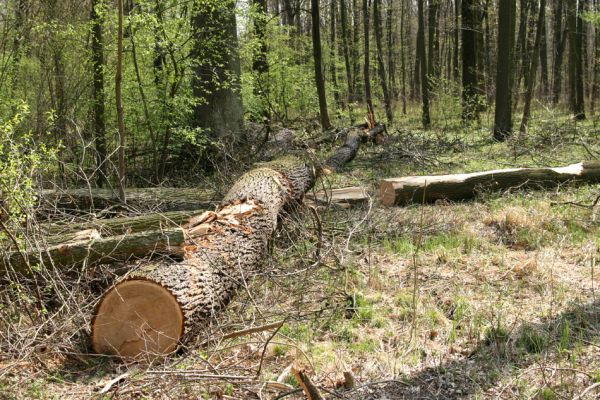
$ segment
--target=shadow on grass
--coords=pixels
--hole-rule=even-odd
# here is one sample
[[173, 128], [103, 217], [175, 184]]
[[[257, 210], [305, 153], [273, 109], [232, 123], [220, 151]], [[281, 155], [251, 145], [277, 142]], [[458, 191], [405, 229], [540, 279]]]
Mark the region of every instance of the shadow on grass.
[[[585, 356], [585, 347], [590, 346], [597, 348], [600, 346], [600, 300], [584, 305], [575, 305], [551, 319], [536, 324], [523, 323], [511, 334], [500, 329], [488, 331], [485, 338], [470, 354], [461, 359], [444, 362], [438, 366], [421, 370], [407, 376], [399, 377], [394, 381], [370, 384], [358, 388], [352, 393], [346, 393], [344, 398], [369, 400], [382, 399], [452, 399], [481, 398], [516, 398], [524, 394], [518, 393], [520, 377], [528, 370], [549, 384], [561, 384], [566, 393], [556, 394], [550, 389], [538, 394], [535, 399], [571, 398], [598, 379], [597, 371], [580, 371], [575, 364], [579, 358]], [[581, 387], [577, 388], [570, 383], [560, 382], [558, 378], [542, 377], [544, 373], [543, 361], [562, 355], [569, 358], [570, 368], [563, 369], [571, 374], [576, 374]], [[597, 398], [598, 392], [591, 391], [585, 398]], [[549, 372], [557, 369], [547, 365]], [[583, 358], [578, 362], [587, 366]]]

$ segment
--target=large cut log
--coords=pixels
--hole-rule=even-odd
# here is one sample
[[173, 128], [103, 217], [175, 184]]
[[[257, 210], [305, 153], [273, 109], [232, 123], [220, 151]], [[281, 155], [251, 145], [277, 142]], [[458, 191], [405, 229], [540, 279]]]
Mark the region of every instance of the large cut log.
[[[192, 218], [185, 230], [186, 236], [184, 262], [150, 264], [131, 273], [103, 295], [98, 304], [92, 323], [91, 343], [95, 352], [135, 359], [160, 357], [170, 353], [196, 335], [208, 318], [213, 317], [228, 304], [240, 285], [260, 272], [270, 239], [277, 226], [278, 219], [300, 202], [305, 194], [313, 185], [320, 170], [313, 163], [294, 156], [288, 156], [260, 166], [243, 175], [233, 186], [217, 209]], [[344, 159], [352, 159], [359, 147], [354, 148], [354, 155], [348, 155], [346, 145]]]
[[111, 236], [102, 238], [97, 231], [93, 230], [82, 231], [81, 233], [90, 233], [90, 237], [73, 240], [45, 248], [27, 251], [15, 251], [5, 252], [0, 259], [0, 276], [10, 271], [25, 275], [29, 275], [41, 265], [48, 269], [54, 268], [63, 269], [84, 264], [88, 266], [102, 264], [121, 263], [133, 260], [137, 258], [143, 258], [153, 253], [183, 256], [184, 231], [180, 228], [169, 228], [162, 230], [145, 231], [138, 233]]
[[411, 203], [431, 202], [442, 199], [455, 201], [472, 198], [480, 191], [504, 190], [512, 188], [533, 187], [548, 187], [571, 181], [581, 181], [591, 183], [600, 182], [600, 161], [586, 161], [562, 167], [552, 168], [520, 168], [496, 170], [464, 174], [421, 176], [410, 176], [399, 178], [385, 179], [380, 182], [379, 193], [382, 203], [387, 206], [400, 205]]
[[[131, 207], [144, 210], [165, 211], [178, 211], [204, 209], [215, 206], [215, 192], [209, 189], [191, 188], [162, 188], [136, 188], [126, 189], [127, 204]], [[42, 190], [40, 194], [40, 204], [43, 209], [52, 210], [52, 208], [78, 210], [100, 210], [115, 205], [121, 204], [117, 192], [110, 189], [95, 189]]]

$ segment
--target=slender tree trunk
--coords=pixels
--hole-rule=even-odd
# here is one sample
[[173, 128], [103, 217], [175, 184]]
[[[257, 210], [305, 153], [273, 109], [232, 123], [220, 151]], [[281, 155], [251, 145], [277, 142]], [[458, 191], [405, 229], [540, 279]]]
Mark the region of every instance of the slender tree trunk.
[[527, 24], [528, 18], [529, 2], [533, 0], [520, 0], [520, 7], [519, 28], [515, 54], [516, 70], [514, 89], [514, 97], [513, 108], [517, 107], [519, 101], [521, 81], [527, 64]]
[[419, 26], [417, 36], [417, 51], [420, 61], [420, 74], [421, 82], [422, 102], [423, 106], [422, 111], [422, 120], [424, 129], [429, 129], [431, 122], [429, 108], [429, 93], [428, 89], [429, 85], [427, 77], [427, 61], [425, 47], [424, 11], [424, 0], [418, 0], [417, 4], [418, 8], [418, 22]]
[[453, 76], [455, 81], [459, 83], [460, 77], [459, 54], [460, 50], [459, 35], [461, 28], [459, 20], [460, 13], [461, 7], [461, 0], [454, 0], [454, 28], [453, 32], [454, 36], [453, 66]]
[[432, 85], [436, 77], [437, 72], [438, 54], [436, 50], [438, 38], [436, 38], [436, 31], [438, 18], [439, 0], [429, 0], [428, 7], [428, 53], [427, 68], [429, 91], [433, 90]]
[[585, 119], [584, 104], [583, 81], [583, 38], [584, 32], [583, 25], [583, 21], [581, 17], [581, 12], [583, 8], [583, 0], [569, 0], [568, 17], [569, 43], [569, 68], [570, 100], [570, 107], [573, 114], [576, 119], [581, 120]]
[[345, 66], [346, 76], [348, 87], [348, 103], [352, 102], [354, 98], [354, 80], [352, 74], [352, 65], [350, 61], [349, 35], [348, 22], [348, 13], [346, 5], [347, 0], [340, 0], [341, 26], [342, 41], [343, 51]]
[[540, 0], [540, 6], [533, 52], [528, 72], [527, 86], [524, 101], [524, 107], [520, 130], [521, 133], [526, 133], [531, 111], [531, 102], [535, 85], [536, 75], [540, 53], [541, 42], [544, 32], [546, 0]]
[[119, 140], [118, 159], [118, 163], [119, 197], [122, 202], [126, 202], [125, 191], [125, 131], [124, 118], [121, 89], [123, 61], [123, 0], [117, 0], [118, 12], [118, 21], [117, 44], [117, 61], [115, 81], [115, 95], [117, 115]]
[[401, 6], [400, 29], [400, 40], [401, 46], [400, 50], [401, 64], [402, 95], [402, 112], [405, 116], [407, 113], [407, 99], [406, 76], [406, 64], [405, 60], [406, 56], [405, 50], [406, 46], [405, 29], [404, 24], [405, 20], [406, 6], [406, 0], [401, 0]]
[[541, 38], [540, 49], [540, 69], [542, 89], [542, 94], [546, 99], [550, 91], [549, 83], [548, 60], [547, 30], [546, 18], [544, 15], [544, 20], [542, 24]]
[[103, 187], [107, 182], [107, 159], [106, 139], [105, 114], [104, 72], [103, 37], [103, 18], [96, 8], [100, 6], [101, 0], [92, 0], [90, 19], [92, 24], [91, 37], [91, 44], [93, 76], [92, 94], [93, 102], [92, 111], [93, 115], [92, 120], [92, 127], [93, 131], [96, 155], [96, 182], [99, 187]]
[[[595, 114], [596, 102], [599, 95], [600, 97], [600, 28], [597, 24], [594, 27], [594, 44], [593, 81], [590, 106], [590, 111]], [[599, 12], [599, 1], [595, 0], [594, 7], [594, 12]]]
[[360, 72], [359, 42], [361, 28], [360, 23], [360, 8], [358, 4], [358, 0], [352, 0], [353, 22], [353, 37], [352, 50], [353, 72], [353, 90], [354, 101], [359, 101], [362, 97], [362, 91], [360, 87], [360, 78], [359, 80]]
[[386, 16], [387, 52], [388, 70], [387, 68], [389, 86], [390, 96], [392, 101], [397, 100], [398, 95], [396, 82], [396, 62], [394, 53], [395, 40], [393, 18], [393, 11], [394, 3], [389, 1], [386, 11], [387, 11]]
[[466, 122], [478, 119], [477, 94], [478, 81], [477, 76], [477, 62], [476, 33], [475, 31], [477, 26], [474, 0], [462, 0], [462, 96], [463, 109], [462, 118]]
[[560, 98], [562, 83], [562, 67], [565, 44], [565, 42], [567, 35], [563, 27], [564, 0], [555, 0], [553, 37], [554, 44], [553, 63], [553, 85], [552, 102], [554, 105], [558, 104]]
[[341, 109], [342, 106], [338, 84], [337, 77], [336, 54], [335, 50], [336, 48], [336, 5], [336, 0], [330, 0], [330, 67], [330, 71], [332, 82], [334, 97], [336, 105]]
[[322, 55], [320, 33], [320, 19], [319, 0], [311, 0], [312, 35], [313, 53], [315, 77], [317, 91], [319, 104], [321, 125], [323, 130], [327, 130], [331, 127], [327, 107], [327, 102], [325, 88], [325, 83], [322, 64]]
[[271, 117], [269, 109], [269, 85], [268, 78], [269, 66], [267, 56], [268, 50], [266, 40], [266, 32], [268, 19], [267, 10], [267, 0], [253, 0], [256, 8], [256, 13], [254, 21], [254, 32], [259, 45], [255, 50], [252, 67], [257, 77], [257, 84], [254, 89], [254, 94], [262, 100], [262, 122], [266, 125], [267, 136], [270, 131], [270, 123]]
[[498, 12], [498, 43], [497, 48], [498, 60], [503, 60], [497, 63], [495, 113], [493, 134], [495, 139], [501, 141], [505, 140], [512, 132], [512, 84], [513, 48], [515, 27], [514, 20], [516, 12], [516, 8], [514, 0], [500, 0]]
[[364, 63], [363, 68], [365, 91], [365, 99], [367, 107], [367, 111], [370, 120], [374, 120], [374, 111], [372, 102], [372, 98], [370, 76], [370, 60], [369, 29], [370, 20], [369, 13], [370, 0], [363, 0], [362, 5], [363, 5], [364, 49]]
[[389, 124], [393, 123], [393, 117], [391, 100], [383, 56], [382, 39], [383, 34], [381, 20], [381, 0], [374, 0], [374, 22], [376, 45], [378, 64], [378, 68], [384, 99], [386, 117]]

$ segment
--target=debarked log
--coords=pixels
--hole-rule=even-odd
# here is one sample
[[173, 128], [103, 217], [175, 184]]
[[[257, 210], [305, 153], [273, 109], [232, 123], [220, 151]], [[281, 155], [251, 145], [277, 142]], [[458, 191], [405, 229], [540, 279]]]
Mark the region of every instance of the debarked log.
[[[231, 188], [216, 211], [208, 211], [191, 219], [185, 228], [184, 260], [176, 263], [151, 263], [133, 272], [119, 281], [101, 297], [92, 321], [91, 343], [95, 352], [136, 359], [151, 359], [164, 356], [174, 351], [182, 344], [195, 337], [207, 320], [213, 317], [227, 305], [242, 284], [260, 272], [270, 239], [277, 226], [278, 220], [302, 201], [305, 194], [314, 184], [321, 169], [305, 157], [287, 156], [256, 168], [243, 175]], [[359, 146], [354, 147], [354, 154], [349, 154], [345, 145], [343, 157], [334, 157], [336, 166], [341, 166], [341, 159], [353, 159]]]
[[586, 161], [562, 167], [550, 168], [519, 168], [495, 170], [463, 174], [420, 176], [410, 176], [398, 178], [385, 179], [380, 182], [379, 189], [379, 195], [382, 203], [387, 206], [426, 202], [432, 202], [438, 200], [449, 200], [454, 201], [473, 198], [478, 192], [504, 190], [515, 188], [526, 188], [549, 187], [572, 181], [578, 181], [592, 183], [600, 182], [600, 161]]

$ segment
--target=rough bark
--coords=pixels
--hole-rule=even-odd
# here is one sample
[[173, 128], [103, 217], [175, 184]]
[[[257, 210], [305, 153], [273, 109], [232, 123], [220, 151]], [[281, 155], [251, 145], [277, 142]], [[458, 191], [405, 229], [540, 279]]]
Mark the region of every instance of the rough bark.
[[[263, 165], [243, 175], [231, 188], [215, 212], [207, 212], [193, 219], [185, 229], [184, 262], [149, 264], [127, 276], [101, 297], [92, 322], [92, 346], [96, 352], [119, 355], [124, 358], [153, 359], [169, 354], [195, 335], [207, 319], [213, 317], [228, 304], [240, 285], [261, 271], [262, 263], [270, 239], [282, 214], [301, 201], [304, 195], [315, 183], [317, 167], [297, 157], [288, 156]], [[347, 153], [347, 147], [341, 147], [345, 156], [329, 158], [334, 160], [351, 159], [355, 156]]]
[[341, 28], [342, 43], [345, 67], [347, 81], [348, 83], [348, 101], [349, 105], [353, 101], [355, 88], [352, 73], [352, 66], [350, 60], [349, 36], [348, 21], [348, 13], [346, 5], [346, 0], [340, 0]]
[[563, 13], [563, 0], [555, 0], [553, 32], [554, 49], [553, 60], [553, 86], [552, 101], [554, 105], [558, 104], [560, 97], [562, 82], [562, 68], [563, 58], [566, 36], [567, 36], [562, 27]]
[[123, 61], [123, 0], [118, 0], [118, 22], [117, 45], [117, 63], [115, 79], [115, 96], [118, 126], [119, 147], [118, 150], [118, 187], [120, 201], [126, 203], [125, 186], [125, 133], [124, 116], [121, 90]]
[[381, 180], [379, 188], [379, 193], [382, 203], [387, 206], [412, 203], [431, 202], [438, 200], [449, 200], [454, 201], [473, 198], [479, 191], [504, 190], [512, 188], [555, 186], [570, 181], [583, 181], [589, 183], [600, 182], [600, 161], [589, 161], [558, 168], [520, 168], [488, 171], [466, 174], [440, 175], [430, 176], [411, 176], [399, 178]]

